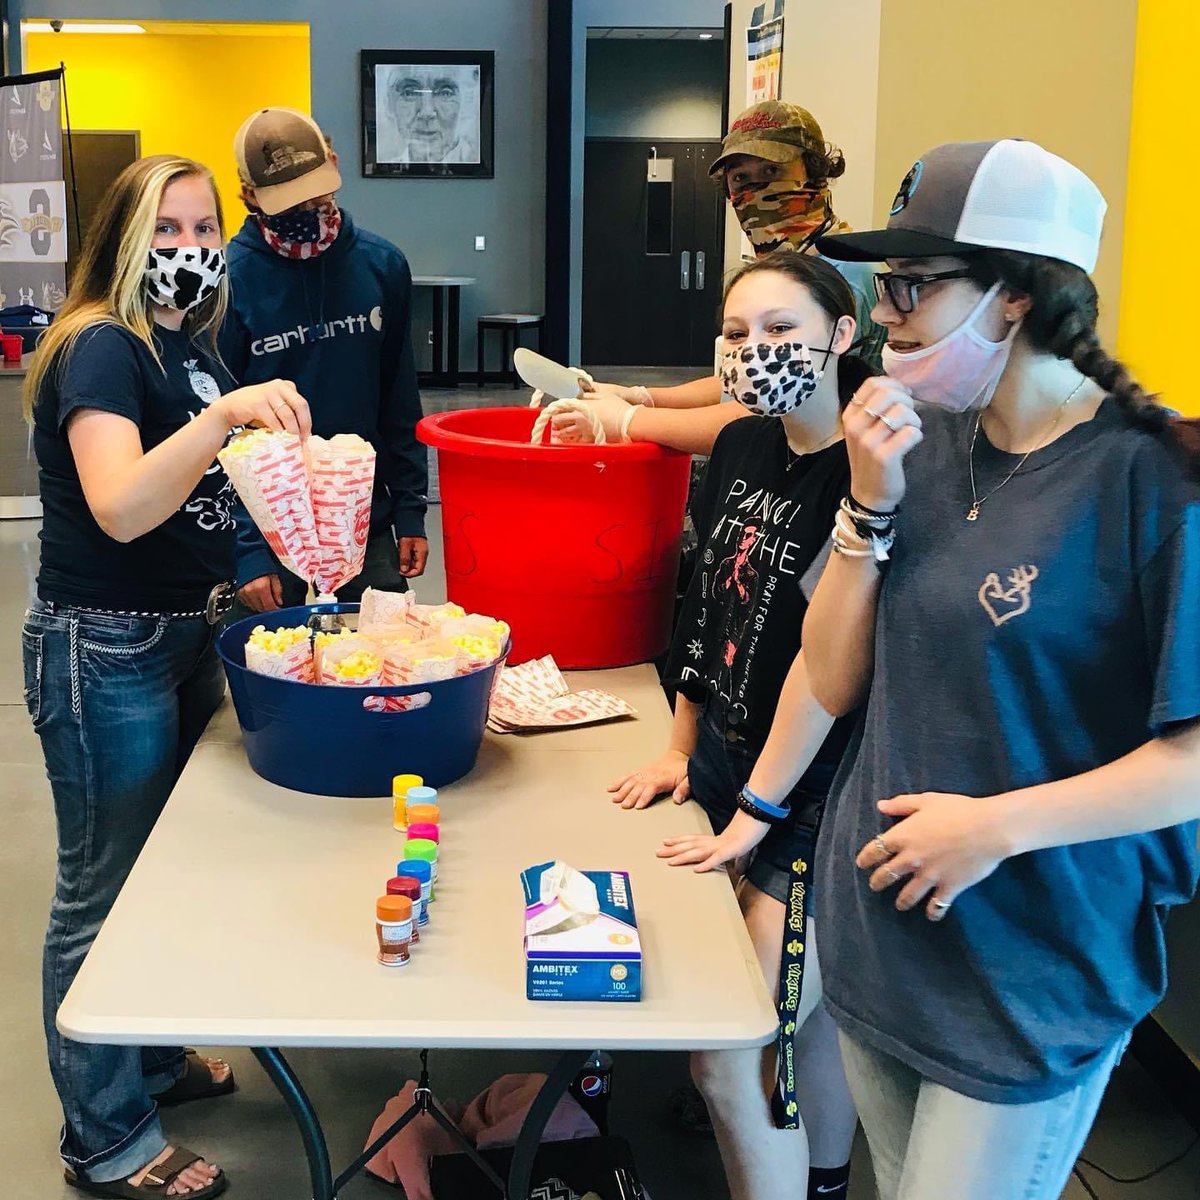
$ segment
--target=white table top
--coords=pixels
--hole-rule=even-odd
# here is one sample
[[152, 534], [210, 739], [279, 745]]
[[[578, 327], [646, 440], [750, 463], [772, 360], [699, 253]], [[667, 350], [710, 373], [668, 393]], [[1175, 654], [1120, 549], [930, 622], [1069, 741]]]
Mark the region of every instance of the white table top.
[[[438, 895], [410, 966], [393, 970], [377, 964], [373, 906], [401, 853], [403, 836], [391, 829], [391, 799], [333, 799], [292, 792], [261, 780], [249, 770], [230, 703], [224, 703], [180, 780], [57, 1017], [60, 1030], [75, 1040], [108, 1043], [280, 1046], [644, 1049], [724, 1048], [764, 1044], [777, 1022], [731, 888], [725, 876], [667, 867], [653, 856], [661, 838], [709, 828], [698, 806], [663, 803], [638, 813], [613, 807], [603, 789], [620, 771], [647, 762], [666, 745], [670, 712], [649, 666], [580, 677], [630, 700], [642, 715], [637, 721], [530, 736], [486, 736], [476, 768], [466, 779], [441, 791], [443, 851]], [[527, 1001], [524, 977], [521, 869], [557, 857], [583, 869], [629, 869], [644, 953], [643, 999], [637, 1003]], [[168, 983], [162, 964], [185, 959], [210, 966]]]
[[477, 281], [475, 277], [440, 275], [416, 275], [411, 279], [415, 286], [459, 287], [473, 285]]

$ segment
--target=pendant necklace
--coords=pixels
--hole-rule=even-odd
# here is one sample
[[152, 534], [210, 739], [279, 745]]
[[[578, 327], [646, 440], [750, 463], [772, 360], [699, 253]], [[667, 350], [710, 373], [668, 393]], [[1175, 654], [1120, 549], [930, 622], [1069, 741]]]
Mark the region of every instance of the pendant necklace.
[[980, 498], [977, 493], [974, 469], [974, 450], [982, 420], [982, 411], [977, 419], [970, 443], [969, 454], [969, 471], [972, 496], [972, 503], [966, 515], [967, 520], [973, 522], [978, 519], [982, 504], [993, 496], [1011, 480], [1021, 469], [1031, 454], [1045, 446], [1056, 428], [1067, 406], [1087, 381], [1084, 376], [1058, 407], [1054, 419], [1041, 439], [1023, 455], [1016, 465], [998, 485]]

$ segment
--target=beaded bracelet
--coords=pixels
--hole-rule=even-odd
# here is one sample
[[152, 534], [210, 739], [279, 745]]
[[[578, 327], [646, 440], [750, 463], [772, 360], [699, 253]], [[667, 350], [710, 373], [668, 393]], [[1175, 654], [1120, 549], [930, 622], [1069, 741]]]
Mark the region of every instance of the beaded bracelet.
[[771, 804], [744, 787], [737, 797], [737, 806], [744, 812], [758, 820], [774, 824], [787, 820], [790, 815], [790, 807]]

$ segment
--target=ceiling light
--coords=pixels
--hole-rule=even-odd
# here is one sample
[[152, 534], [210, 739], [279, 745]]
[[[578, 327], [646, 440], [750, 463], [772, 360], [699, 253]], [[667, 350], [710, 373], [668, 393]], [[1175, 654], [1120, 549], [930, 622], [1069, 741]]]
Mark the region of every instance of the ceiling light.
[[142, 25], [128, 23], [78, 22], [64, 22], [59, 30], [55, 30], [49, 22], [31, 21], [22, 23], [22, 32], [29, 34], [47, 34], [55, 32], [72, 33], [129, 34], [141, 34], [147, 32]]

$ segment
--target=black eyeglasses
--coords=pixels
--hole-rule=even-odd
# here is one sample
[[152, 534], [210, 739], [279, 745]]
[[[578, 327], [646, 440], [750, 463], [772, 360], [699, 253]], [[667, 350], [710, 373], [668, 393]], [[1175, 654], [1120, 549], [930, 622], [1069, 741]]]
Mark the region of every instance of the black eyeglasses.
[[918, 299], [918, 289], [928, 283], [958, 279], [968, 278], [973, 274], [969, 268], [960, 268], [954, 270], [930, 274], [914, 275], [886, 272], [876, 273], [873, 278], [877, 299], [881, 301], [886, 297], [899, 313], [908, 314], [914, 312]]

